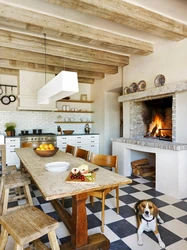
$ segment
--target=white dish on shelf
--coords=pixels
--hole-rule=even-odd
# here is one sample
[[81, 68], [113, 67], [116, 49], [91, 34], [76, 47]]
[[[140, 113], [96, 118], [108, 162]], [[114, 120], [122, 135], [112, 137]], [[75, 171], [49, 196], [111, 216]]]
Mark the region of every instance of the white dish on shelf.
[[62, 172], [68, 170], [70, 165], [69, 162], [52, 162], [47, 164], [46, 163], [45, 168], [46, 170], [52, 172]]

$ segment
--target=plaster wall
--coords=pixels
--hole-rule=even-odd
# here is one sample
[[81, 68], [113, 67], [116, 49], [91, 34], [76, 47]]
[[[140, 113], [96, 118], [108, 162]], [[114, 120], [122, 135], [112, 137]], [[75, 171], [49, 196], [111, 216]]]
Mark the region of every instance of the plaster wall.
[[[154, 80], [157, 75], [162, 74], [165, 76], [166, 80], [165, 85], [180, 81], [187, 79], [186, 63], [187, 59], [187, 49], [186, 51], [187, 43], [187, 39], [179, 42], [170, 42], [159, 44], [155, 44], [155, 50], [154, 54], [144, 57], [131, 56], [131, 64], [123, 68], [123, 87], [128, 86], [133, 82], [137, 82], [137, 83], [141, 80], [145, 80], [147, 85], [146, 84], [146, 89], [150, 89], [159, 88], [154, 85]], [[176, 118], [177, 122], [176, 131], [177, 136], [176, 139], [177, 142], [186, 142], [187, 134], [185, 128], [185, 119], [182, 114], [184, 114], [182, 111], [186, 103], [186, 96], [185, 92], [176, 94], [178, 95], [176, 102], [180, 99], [180, 101], [177, 105]], [[129, 121], [130, 117], [129, 106], [128, 102], [123, 102], [124, 116], [124, 136], [128, 136], [130, 127], [129, 126]], [[125, 110], [127, 111], [125, 114]]]
[[[118, 125], [120, 121], [120, 116], [118, 120], [113, 119], [112, 114], [110, 108], [112, 103], [115, 105], [119, 105], [117, 102], [118, 98], [117, 94], [115, 100], [114, 95], [110, 95], [109, 93], [109, 92], [114, 91], [118, 88], [122, 87], [122, 68], [120, 67], [119, 66], [118, 73], [114, 75], [106, 75], [106, 77], [102, 80], [96, 80], [94, 84], [91, 87], [91, 99], [94, 100], [94, 107], [93, 107], [95, 112], [93, 116], [93, 120], [96, 122], [93, 125], [93, 131], [96, 131], [100, 133], [100, 153], [104, 154], [109, 152], [110, 145], [110, 140], [114, 135], [111, 131], [111, 126], [114, 127], [118, 127]], [[105, 117], [105, 112], [109, 113]], [[107, 93], [109, 94], [106, 98], [106, 93]], [[109, 118], [110, 122], [107, 122]], [[110, 101], [109, 100], [109, 96], [110, 98], [111, 96]], [[105, 143], [105, 142], [109, 142], [109, 143]]]

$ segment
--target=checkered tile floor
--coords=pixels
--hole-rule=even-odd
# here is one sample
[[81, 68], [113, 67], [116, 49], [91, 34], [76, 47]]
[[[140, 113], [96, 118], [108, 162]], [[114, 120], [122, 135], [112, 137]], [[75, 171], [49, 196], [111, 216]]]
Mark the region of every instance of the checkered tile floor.
[[[120, 215], [116, 214], [115, 209], [115, 191], [110, 193], [107, 197], [105, 211], [105, 230], [104, 234], [107, 236], [111, 243], [110, 250], [159, 250], [160, 248], [157, 242], [156, 238], [152, 232], [146, 233], [143, 234], [143, 238], [144, 246], [137, 246], [137, 233], [135, 213], [133, 208], [135, 203], [139, 200], [148, 199], [154, 202], [160, 210], [160, 215], [165, 223], [159, 226], [159, 230], [162, 239], [166, 246], [167, 250], [187, 250], [187, 199], [179, 200], [168, 196], [155, 190], [154, 185], [154, 177], [138, 178], [134, 176], [130, 176], [134, 183], [128, 186], [120, 187]], [[93, 208], [87, 199], [88, 231], [89, 235], [100, 232], [101, 219], [101, 201], [96, 199]], [[35, 206], [38, 207], [51, 216], [60, 221], [51, 204], [45, 201], [36, 187], [32, 184], [32, 195]], [[61, 221], [60, 226], [56, 232], [58, 238], [61, 244], [70, 240], [70, 234]], [[65, 204], [66, 208], [71, 213], [71, 199], [66, 199]], [[13, 249], [11, 237], [6, 250], [11, 250]], [[48, 245], [48, 238], [43, 236], [42, 241]]]

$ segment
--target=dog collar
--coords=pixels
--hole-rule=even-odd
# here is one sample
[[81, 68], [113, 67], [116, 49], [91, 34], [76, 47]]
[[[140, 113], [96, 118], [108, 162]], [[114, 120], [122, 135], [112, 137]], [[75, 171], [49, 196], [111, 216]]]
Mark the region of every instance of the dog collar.
[[147, 227], [148, 225], [148, 223], [154, 220], [155, 218], [154, 216], [153, 218], [149, 220], [144, 218], [142, 214], [141, 217], [141, 218], [147, 222]]

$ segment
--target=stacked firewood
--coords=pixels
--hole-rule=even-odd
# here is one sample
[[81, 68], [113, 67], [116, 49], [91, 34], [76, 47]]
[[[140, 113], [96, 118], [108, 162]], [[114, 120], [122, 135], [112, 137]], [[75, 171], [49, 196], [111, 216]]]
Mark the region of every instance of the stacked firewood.
[[143, 158], [145, 159], [142, 159], [131, 162], [132, 169], [132, 173], [135, 175], [144, 177], [151, 176], [155, 175], [155, 166], [150, 166], [149, 160], [147, 158]]

